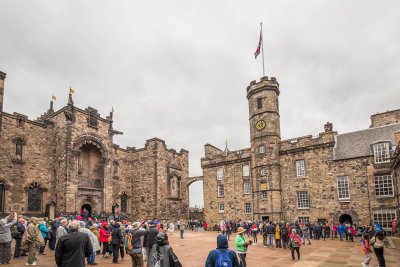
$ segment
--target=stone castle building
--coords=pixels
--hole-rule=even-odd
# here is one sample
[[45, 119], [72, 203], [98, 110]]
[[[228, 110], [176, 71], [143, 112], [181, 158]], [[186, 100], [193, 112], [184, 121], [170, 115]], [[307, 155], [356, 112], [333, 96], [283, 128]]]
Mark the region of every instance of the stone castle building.
[[365, 225], [371, 222], [379, 222], [386, 228], [390, 227], [389, 222], [399, 216], [399, 179], [398, 171], [399, 161], [397, 156], [397, 174], [393, 170], [393, 152], [400, 139], [400, 110], [390, 111], [371, 116], [371, 128], [338, 135], [331, 123], [325, 124], [324, 129], [317, 137], [305, 136], [281, 141], [279, 102], [280, 89], [277, 79], [264, 77], [259, 82], [253, 81], [247, 88], [247, 96], [249, 108], [250, 140], [250, 147], [236, 151], [222, 150], [209, 144], [205, 144], [205, 157], [200, 160], [203, 172], [204, 206], [205, 219], [211, 226], [223, 220], [250, 220], [291, 221], [300, 220], [308, 222], [325, 221], [332, 223], [348, 221]]
[[83, 109], [75, 106], [70, 92], [67, 106], [55, 111], [51, 101], [49, 110], [35, 120], [31, 120], [25, 115], [17, 113], [11, 114], [3, 111], [4, 83], [6, 74], [0, 71], [0, 213], [8, 213], [12, 211], [26, 214], [42, 216], [46, 214], [52, 217], [57, 213], [75, 213], [84, 208], [91, 211], [111, 213], [117, 209], [133, 218], [151, 219], [155, 218], [177, 220], [188, 217], [188, 151], [183, 149], [179, 152], [168, 148], [163, 140], [155, 138], [146, 141], [144, 148], [137, 149], [133, 147], [122, 148], [113, 143], [113, 136], [122, 133], [113, 129], [113, 113], [104, 118], [99, 115], [96, 109], [90, 107]]

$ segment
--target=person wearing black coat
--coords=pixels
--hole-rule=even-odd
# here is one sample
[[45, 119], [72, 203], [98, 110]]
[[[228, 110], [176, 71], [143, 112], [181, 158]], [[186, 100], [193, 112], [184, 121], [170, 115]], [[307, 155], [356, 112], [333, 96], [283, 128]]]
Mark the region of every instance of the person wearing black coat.
[[163, 232], [160, 232], [156, 237], [156, 244], [151, 248], [150, 255], [148, 259], [148, 267], [155, 267], [158, 262], [157, 266], [164, 267], [182, 267], [182, 266], [177, 257], [170, 246], [169, 243], [167, 234]]
[[59, 267], [85, 267], [85, 258], [91, 256], [93, 249], [89, 237], [86, 233], [78, 232], [79, 226], [79, 222], [74, 221], [69, 224], [69, 228], [70, 232], [60, 237], [58, 241], [56, 246], [55, 257], [56, 265]]
[[150, 251], [153, 245], [156, 244], [156, 237], [158, 234], [158, 232], [155, 223], [152, 221], [150, 221], [149, 224], [149, 233], [145, 235], [143, 244], [146, 248], [147, 252], [147, 258], [149, 257], [150, 253]]
[[210, 251], [206, 260], [205, 266], [208, 267], [213, 267], [217, 266], [218, 256], [219, 258], [219, 253], [227, 253], [227, 255], [230, 259], [232, 264], [232, 267], [239, 267], [239, 263], [238, 258], [235, 252], [229, 249], [228, 248], [228, 241], [225, 235], [221, 234], [220, 233], [217, 237], [217, 248], [213, 250]]
[[19, 217], [17, 222], [15, 226], [19, 234], [14, 236], [12, 236], [15, 240], [16, 241], [14, 253], [14, 259], [19, 259], [21, 256], [21, 243], [23, 235], [25, 231], [24, 221], [25, 223], [25, 221], [23, 217]]
[[119, 253], [119, 249], [120, 245], [123, 241], [123, 236], [120, 227], [119, 223], [115, 223], [113, 229], [111, 233], [112, 238], [111, 245], [112, 243], [113, 255], [113, 263], [118, 263]]

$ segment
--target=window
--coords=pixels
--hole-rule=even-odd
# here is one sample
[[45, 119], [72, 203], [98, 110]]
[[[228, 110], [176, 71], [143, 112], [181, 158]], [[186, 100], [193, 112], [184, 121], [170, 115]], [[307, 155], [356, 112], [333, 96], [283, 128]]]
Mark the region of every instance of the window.
[[0, 182], [0, 212], [3, 213], [4, 213], [5, 209], [4, 211], [5, 195], [5, 186], [3, 182], [1, 180]]
[[261, 168], [260, 171], [260, 175], [263, 176], [267, 176], [268, 172], [266, 168]]
[[219, 213], [224, 213], [224, 203], [218, 203], [218, 207]]
[[42, 188], [36, 183], [32, 183], [28, 189], [28, 211], [41, 211], [42, 201]]
[[260, 98], [257, 98], [257, 108], [260, 109], [263, 107], [263, 101], [262, 100], [264, 99]]
[[17, 117], [16, 122], [17, 127], [23, 127], [24, 120], [22, 118], [18, 118]]
[[267, 197], [267, 191], [261, 191], [261, 199], [266, 199]]
[[245, 180], [244, 183], [244, 194], [251, 194], [251, 184], [249, 180]]
[[217, 189], [218, 193], [218, 197], [224, 197], [224, 188], [223, 184], [218, 184]]
[[296, 171], [297, 177], [304, 177], [305, 175], [305, 169], [304, 160], [296, 160]]
[[121, 196], [121, 212], [126, 213], [127, 213], [128, 209], [127, 208], [127, 200], [128, 198], [126, 193], [122, 193]]
[[386, 230], [390, 230], [391, 228], [391, 223], [395, 218], [396, 220], [396, 210], [394, 209], [380, 209], [382, 210], [377, 210], [373, 211], [373, 216], [374, 224], [377, 223], [378, 223]]
[[389, 142], [384, 142], [386, 143], [381, 143], [375, 144], [374, 143], [373, 148], [375, 163], [382, 163], [389, 162], [390, 160], [389, 146]]
[[218, 168], [217, 171], [217, 180], [223, 180], [224, 176], [224, 169], [222, 168]]
[[304, 209], [309, 208], [309, 203], [308, 192], [306, 191], [300, 191], [302, 192], [297, 192], [297, 208], [300, 209]]
[[243, 176], [248, 177], [249, 175], [249, 165], [244, 165], [243, 168]]
[[383, 175], [381, 176], [376, 176], [374, 177], [375, 191], [375, 195], [378, 197], [389, 197], [394, 196], [393, 191], [393, 179], [391, 175]]
[[310, 221], [308, 216], [304, 216], [302, 217], [298, 217], [298, 221], [300, 222], [309, 223]]
[[98, 120], [96, 115], [94, 114], [90, 114], [89, 117], [89, 125], [95, 127], [97, 127], [98, 123]]
[[251, 203], [245, 203], [245, 214], [251, 214], [252, 212], [252, 210]]
[[265, 152], [265, 146], [264, 145], [260, 145], [259, 148], [259, 154], [264, 154]]
[[347, 176], [339, 176], [341, 177], [337, 177], [337, 189], [338, 199], [341, 200], [346, 200], [350, 199], [349, 187], [348, 178]]

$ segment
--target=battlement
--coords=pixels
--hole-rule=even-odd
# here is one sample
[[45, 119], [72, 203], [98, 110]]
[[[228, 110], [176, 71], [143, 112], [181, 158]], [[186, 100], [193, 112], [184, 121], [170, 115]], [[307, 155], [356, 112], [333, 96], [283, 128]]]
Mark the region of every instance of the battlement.
[[321, 133], [317, 136], [310, 135], [284, 140], [280, 142], [280, 154], [295, 153], [301, 151], [313, 149], [320, 147], [334, 146], [335, 142], [335, 137], [338, 133], [335, 131], [331, 131], [329, 132], [325, 132]]
[[400, 109], [396, 109], [398, 110], [393, 110], [375, 114], [371, 116], [371, 123], [370, 128], [372, 128], [386, 125], [398, 123], [400, 122]]
[[247, 98], [249, 99], [251, 96], [252, 95], [263, 90], [275, 90], [279, 96], [280, 93], [279, 88], [279, 83], [278, 83], [276, 78], [275, 77], [271, 77], [270, 79], [266, 76], [265, 76], [261, 78], [259, 82], [258, 82], [255, 80], [251, 81], [249, 86], [247, 88]]
[[[236, 163], [241, 162], [250, 161], [251, 157], [251, 152], [250, 148], [242, 149], [240, 150], [230, 151], [226, 149], [223, 151], [209, 144], [205, 144], [206, 150], [206, 156], [202, 158], [201, 159], [201, 166], [204, 167], [211, 167], [215, 165], [223, 165]], [[207, 152], [207, 147], [209, 150], [208, 154]], [[211, 152], [210, 149], [215, 149]]]

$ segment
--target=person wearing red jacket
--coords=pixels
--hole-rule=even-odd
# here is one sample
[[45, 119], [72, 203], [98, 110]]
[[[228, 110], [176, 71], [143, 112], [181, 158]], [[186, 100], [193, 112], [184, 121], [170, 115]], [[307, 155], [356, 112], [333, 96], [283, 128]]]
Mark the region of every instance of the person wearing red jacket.
[[103, 258], [107, 258], [108, 256], [106, 255], [109, 250], [109, 240], [110, 234], [108, 228], [108, 223], [106, 222], [102, 222], [101, 228], [100, 231], [100, 241], [102, 244], [103, 251], [102, 249]]
[[295, 260], [294, 250], [295, 251], [296, 249], [298, 260], [300, 260], [300, 247], [302, 246], [302, 242], [301, 237], [297, 234], [296, 229], [292, 229], [291, 232], [289, 239], [289, 244], [291, 249], [292, 259], [293, 260]]

